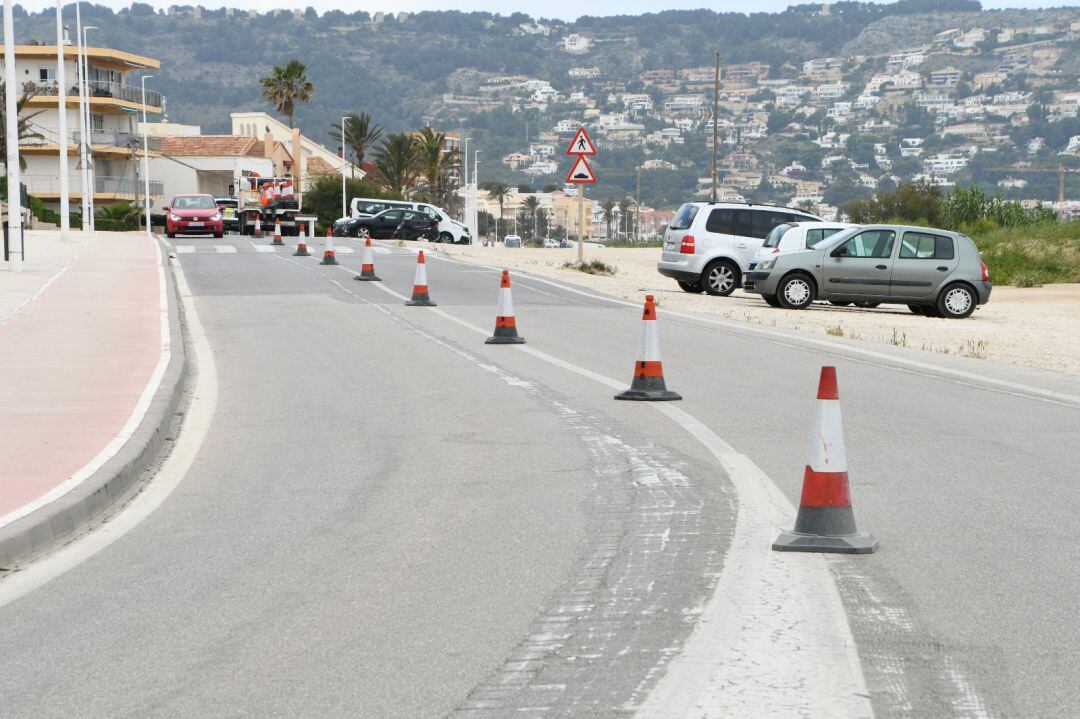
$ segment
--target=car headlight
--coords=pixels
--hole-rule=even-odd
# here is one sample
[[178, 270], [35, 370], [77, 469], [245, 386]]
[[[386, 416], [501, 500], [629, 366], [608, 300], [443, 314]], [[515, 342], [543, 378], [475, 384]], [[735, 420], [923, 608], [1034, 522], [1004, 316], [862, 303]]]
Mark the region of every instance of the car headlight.
[[218, 221], [222, 219], [222, 215], [221, 213], [217, 213], [210, 217], [210, 221]]
[[775, 263], [775, 259], [768, 259], [763, 261], [758, 265], [757, 270], [768, 270], [772, 268]]
[[170, 214], [170, 219], [175, 222], [183, 220], [180, 216], [175, 214]]

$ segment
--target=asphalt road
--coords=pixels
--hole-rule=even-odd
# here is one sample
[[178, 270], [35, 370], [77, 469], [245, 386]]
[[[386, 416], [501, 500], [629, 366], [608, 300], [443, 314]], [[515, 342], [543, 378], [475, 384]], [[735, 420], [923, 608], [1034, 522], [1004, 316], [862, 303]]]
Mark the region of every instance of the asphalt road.
[[[506, 716], [525, 709], [552, 716], [632, 715], [662, 682], [669, 663], [694, 641], [736, 536], [750, 509], [715, 455], [669, 417], [643, 404], [613, 402], [611, 389], [573, 367], [630, 382], [641, 309], [536, 278], [514, 276], [514, 297], [525, 348], [486, 346], [474, 327], [493, 328], [497, 272], [429, 255], [428, 279], [436, 309], [403, 307], [416, 264], [412, 247], [385, 246], [375, 258], [381, 285], [351, 281], [359, 252], [340, 254], [341, 268], [258, 249], [245, 239], [177, 241], [196, 249], [178, 254], [214, 355], [221, 391], [210, 432], [186, 478], [158, 510], [112, 545], [39, 589], [0, 608], [2, 716]], [[667, 384], [686, 398], [678, 407], [753, 461], [797, 504], [819, 367], [837, 365], [857, 521], [883, 545], [877, 555], [827, 559], [823, 574], [774, 588], [778, 608], [826, 596], [835, 582], [876, 716], [1059, 716], [1080, 708], [1080, 632], [1075, 621], [1080, 575], [1069, 540], [1078, 534], [1080, 409], [1080, 383], [1059, 376], [886, 348], [863, 355], [777, 331], [666, 313], [659, 307]], [[816, 687], [786, 686], [770, 713], [794, 715], [812, 699]], [[785, 567], [807, 566], [821, 558], [787, 555]], [[767, 655], [748, 657], [763, 666], [780, 660]]]

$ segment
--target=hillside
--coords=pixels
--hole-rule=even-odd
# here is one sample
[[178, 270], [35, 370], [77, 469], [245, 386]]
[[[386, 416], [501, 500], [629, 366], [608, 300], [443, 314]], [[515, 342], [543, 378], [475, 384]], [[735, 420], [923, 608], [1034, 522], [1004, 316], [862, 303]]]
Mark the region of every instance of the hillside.
[[[561, 21], [451, 11], [377, 16], [364, 12], [258, 14], [178, 6], [166, 14], [139, 3], [118, 12], [98, 5], [83, 6], [83, 23], [97, 25], [93, 42], [160, 58], [163, 66], [152, 84], [166, 93], [169, 120], [202, 125], [204, 132], [229, 131], [229, 112], [267, 108], [257, 78], [293, 57], [305, 63], [317, 89], [314, 101], [297, 109], [296, 120], [305, 133], [331, 144], [326, 132], [344, 113], [365, 110], [391, 132], [429, 123], [473, 137], [484, 155], [483, 176], [538, 186], [561, 182], [560, 170], [525, 175], [497, 161], [534, 144], [557, 146], [563, 133], [553, 131], [560, 120], [601, 128], [598, 196], [622, 197], [633, 193], [637, 166], [650, 159], [663, 161], [643, 179], [643, 200], [669, 206], [691, 195], [708, 172], [707, 117], [712, 85], [699, 77], [719, 50], [725, 70], [720, 126], [725, 177], [733, 192], [757, 198], [790, 201], [800, 192], [815, 202], [833, 204], [870, 190], [871, 183], [908, 178], [926, 170], [918, 157], [899, 155], [900, 138], [918, 137], [939, 155], [961, 152], [937, 132], [949, 124], [990, 123], [975, 138], [1006, 137], [981, 149], [998, 151], [989, 168], [1023, 159], [1053, 167], [1072, 135], [1080, 135], [1075, 116], [1048, 118], [1049, 109], [1077, 91], [1079, 9], [981, 12], [973, 0], [906, 0], [888, 5], [851, 2], [793, 7], [782, 13], [745, 15], [701, 10]], [[927, 47], [921, 86], [905, 95], [886, 84], [869, 106], [836, 110], [836, 103], [857, 104], [873, 76], [897, 70], [886, 63], [891, 53]], [[1019, 115], [942, 117], [940, 105], [959, 107], [961, 99], [983, 93], [993, 105], [993, 92], [1021, 92], [1027, 103]], [[1032, 65], [1005, 73], [1000, 82], [976, 91], [971, 80], [1002, 67], [1008, 44], [997, 41], [1003, 28], [1031, 57]], [[29, 15], [18, 10], [18, 41], [52, 41], [55, 20], [51, 11]], [[940, 33], [976, 28], [999, 33], [966, 49], [941, 42]], [[932, 89], [951, 98], [932, 97], [929, 71], [947, 66], [962, 69], [961, 83]], [[1056, 178], [1034, 174], [1020, 191], [1045, 200], [1056, 194]], [[804, 166], [797, 179], [819, 185], [786, 186], [779, 172], [794, 163]], [[1043, 136], [1046, 152], [1021, 158], [1014, 148]], [[974, 176], [995, 188], [997, 175], [981, 175], [974, 159], [956, 177]], [[668, 108], [669, 99], [698, 96], [689, 112]], [[835, 58], [835, 66], [809, 72], [807, 62]], [[833, 154], [848, 159], [849, 168], [821, 164]], [[874, 165], [876, 143], [885, 145], [888, 162]], [[791, 103], [780, 97], [791, 88], [808, 88]], [[888, 121], [892, 126], [864, 128], [866, 121]], [[631, 108], [627, 94], [645, 97]], [[1029, 54], [1024, 41], [1040, 42]]]

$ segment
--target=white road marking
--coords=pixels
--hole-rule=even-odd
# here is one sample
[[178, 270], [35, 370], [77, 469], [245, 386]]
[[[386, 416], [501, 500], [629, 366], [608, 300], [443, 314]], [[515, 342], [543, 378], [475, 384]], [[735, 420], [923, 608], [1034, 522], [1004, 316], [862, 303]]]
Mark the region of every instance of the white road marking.
[[193, 463], [209, 430], [216, 408], [218, 396], [218, 378], [211, 348], [196, 310], [193, 298], [180, 264], [174, 261], [173, 267], [191, 343], [194, 378], [190, 402], [186, 408], [181, 430], [170, 452], [154, 477], [130, 503], [108, 520], [81, 538], [16, 572], [8, 573], [0, 583], [0, 607], [5, 605], [37, 589], [101, 551], [135, 527], [161, 505], [182, 481]]
[[[639, 712], [644, 717], [771, 716], [873, 716], [857, 651], [834, 577], [821, 555], [773, 553], [771, 543], [780, 531], [793, 525], [795, 509], [776, 485], [747, 455], [741, 454], [689, 413], [667, 403], [647, 403], [704, 445], [729, 475], [738, 496], [738, 511], [732, 543], [712, 597], [706, 603], [693, 632]], [[517, 350], [615, 390], [626, 389], [626, 384], [522, 344], [511, 346]], [[486, 338], [490, 332], [435, 307], [426, 310]], [[380, 290], [403, 301], [408, 298], [381, 283], [372, 283]], [[351, 295], [363, 299], [331, 278], [326, 278]]]
[[274, 246], [264, 245], [257, 245], [253, 243], [252, 247], [253, 246], [256, 252], [263, 253], [272, 253], [276, 251], [276, 249]]
[[218, 253], [237, 253], [237, 247], [230, 245], [215, 245], [215, 248]]
[[189, 245], [176, 245], [174, 250], [178, 253], [192, 253], [196, 252], [195, 246]]
[[94, 239], [96, 239], [96, 234], [93, 237], [84, 239], [81, 249], [59, 270], [51, 277], [28, 299], [15, 308], [1, 319], [0, 317], [0, 325], [5, 323], [35, 301], [76, 262], [84, 248]]

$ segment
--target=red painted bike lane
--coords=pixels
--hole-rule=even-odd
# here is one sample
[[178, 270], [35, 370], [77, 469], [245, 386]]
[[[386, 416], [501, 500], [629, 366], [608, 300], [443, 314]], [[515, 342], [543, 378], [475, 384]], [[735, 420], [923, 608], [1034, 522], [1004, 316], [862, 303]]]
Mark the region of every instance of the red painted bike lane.
[[59, 498], [78, 485], [120, 449], [138, 425], [159, 385], [170, 355], [163, 258], [155, 242], [139, 233], [99, 233], [68, 267], [32, 301], [0, 324], [0, 528]]

